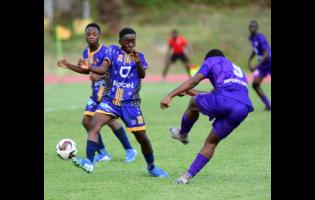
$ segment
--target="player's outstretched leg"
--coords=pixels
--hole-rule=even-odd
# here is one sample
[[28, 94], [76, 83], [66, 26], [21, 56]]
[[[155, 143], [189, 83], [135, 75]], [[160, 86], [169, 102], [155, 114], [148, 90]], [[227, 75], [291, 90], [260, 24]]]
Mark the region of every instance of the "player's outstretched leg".
[[[99, 142], [98, 140], [99, 147], [97, 153], [98, 151], [98, 155], [96, 157], [95, 155], [94, 163], [102, 161], [107, 161], [111, 160], [111, 157], [107, 151], [103, 142], [102, 139], [101, 133], [99, 133]], [[89, 115], [84, 115], [82, 122], [82, 124], [86, 130], [88, 133], [89, 131], [91, 126], [91, 122], [93, 117]]]
[[124, 128], [121, 125], [117, 120], [111, 120], [113, 121], [109, 122], [108, 126], [111, 128], [115, 135], [119, 140], [126, 152], [125, 162], [128, 163], [132, 162], [136, 160], [137, 151], [134, 149], [132, 147], [130, 143]]
[[194, 97], [192, 97], [189, 104], [187, 109], [183, 115], [182, 117], [181, 124], [181, 128], [171, 128], [169, 129], [171, 137], [180, 141], [184, 144], [186, 144], [189, 142], [188, 137], [188, 135], [192, 127], [199, 117], [199, 111], [195, 103]]
[[271, 106], [270, 102], [268, 98], [265, 94], [260, 86], [263, 79], [263, 77], [255, 76], [254, 75], [254, 79], [252, 85], [252, 86], [255, 91], [261, 99], [265, 105], [265, 110], [269, 111], [271, 110]]
[[190, 61], [188, 57], [187, 60], [184, 61], [185, 68], [186, 72], [187, 73], [189, 77], [191, 77], [190, 70]]
[[221, 140], [215, 133], [213, 129], [208, 136], [205, 142], [203, 147], [198, 154], [188, 170], [180, 177], [176, 180], [176, 183], [179, 184], [186, 184], [205, 166], [212, 157], [214, 153], [216, 147], [220, 141]]
[[147, 136], [145, 131], [143, 130], [139, 131], [134, 131], [132, 132], [135, 136], [138, 142], [141, 146], [142, 153], [147, 163], [147, 170], [150, 174], [151, 176], [158, 177], [168, 177], [169, 175], [162, 169], [158, 167], [154, 164], [154, 156], [152, 147], [149, 139]]
[[163, 69], [161, 82], [164, 82], [166, 78], [169, 68], [172, 62], [171, 61], [170, 57], [167, 57], [165, 63], [164, 69]]
[[99, 143], [98, 145], [99, 139], [99, 133], [102, 127], [115, 117], [113, 117], [113, 116], [100, 113], [95, 113], [95, 114], [92, 120], [90, 130], [89, 130], [87, 143], [86, 150], [86, 158], [82, 159], [74, 157], [73, 159], [73, 163], [77, 166], [89, 173], [92, 173], [94, 169], [94, 165], [93, 164], [95, 153], [99, 148]]

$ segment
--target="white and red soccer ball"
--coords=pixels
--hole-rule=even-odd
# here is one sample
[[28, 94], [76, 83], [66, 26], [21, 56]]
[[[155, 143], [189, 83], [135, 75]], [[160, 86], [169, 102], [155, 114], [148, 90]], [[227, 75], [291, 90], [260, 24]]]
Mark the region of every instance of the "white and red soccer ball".
[[66, 138], [58, 142], [58, 144], [56, 146], [56, 152], [57, 154], [60, 158], [65, 160], [70, 159], [76, 155], [77, 153], [77, 149], [76, 144], [73, 140]]

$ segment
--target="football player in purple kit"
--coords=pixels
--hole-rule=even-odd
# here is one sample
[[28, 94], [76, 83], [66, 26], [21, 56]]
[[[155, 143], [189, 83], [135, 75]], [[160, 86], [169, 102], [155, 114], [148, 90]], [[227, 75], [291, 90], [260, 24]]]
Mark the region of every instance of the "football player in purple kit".
[[140, 106], [141, 101], [139, 93], [141, 88], [141, 81], [145, 76], [145, 71], [148, 67], [148, 65], [143, 54], [135, 51], [136, 41], [136, 32], [130, 28], [123, 28], [119, 34], [119, 42], [121, 46], [120, 49], [118, 46], [112, 45], [108, 48], [102, 65], [98, 67], [93, 67], [90, 63], [83, 62], [82, 68], [87, 69], [91, 72], [102, 75], [109, 71], [112, 84], [111, 90], [103, 99], [101, 103], [100, 103], [92, 120], [91, 128], [88, 133], [86, 152], [87, 158], [83, 159], [77, 158], [73, 159], [74, 164], [80, 167], [89, 173], [93, 172], [94, 167], [92, 162], [95, 152], [97, 151], [99, 130], [113, 119], [120, 117], [125, 124], [128, 130], [133, 133], [141, 147], [142, 153], [147, 163], [147, 170], [149, 174], [155, 177], [168, 177], [168, 175], [165, 171], [154, 164], [154, 158], [153, 149], [145, 130], [145, 123]]
[[[261, 87], [261, 83], [265, 77], [269, 74], [271, 75], [271, 50], [269, 45], [264, 35], [258, 32], [257, 33], [258, 28], [258, 24], [256, 21], [252, 20], [249, 25], [249, 29], [250, 33], [249, 40], [252, 46], [253, 50], [248, 60], [248, 67], [251, 72], [254, 72], [254, 77], [252, 86], [265, 105], [265, 110], [270, 111], [271, 109], [271, 105], [269, 100], [265, 94], [264, 93]], [[251, 61], [254, 57], [256, 54], [258, 58], [258, 64], [254, 67], [251, 66]]]
[[[81, 57], [78, 65], [71, 64], [68, 60], [64, 59], [58, 61], [58, 66], [69, 69], [75, 72], [83, 74], [90, 74], [92, 94], [90, 97], [86, 106], [82, 122], [82, 124], [88, 132], [91, 125], [92, 118], [94, 114], [97, 107], [105, 94], [109, 92], [110, 88], [110, 78], [108, 72], [104, 75], [99, 75], [91, 73], [87, 70], [80, 68], [79, 66], [83, 61]], [[104, 45], [99, 43], [100, 33], [100, 26], [94, 23], [91, 23], [86, 26], [85, 30], [86, 36], [86, 41], [88, 45], [83, 52], [83, 59], [89, 59], [93, 66], [97, 66], [101, 64], [105, 57], [105, 52], [108, 47]], [[125, 131], [118, 121], [114, 120], [108, 124], [126, 151], [126, 155], [125, 162], [129, 163], [135, 160], [137, 152], [132, 147], [129, 141]], [[99, 134], [99, 140], [98, 155], [95, 157], [94, 162], [104, 161], [111, 160], [111, 157], [106, 150], [105, 146], [102, 140], [101, 134]]]
[[[172, 99], [176, 96], [181, 96], [185, 94], [192, 96], [188, 107], [182, 117], [181, 124], [181, 128], [170, 128], [170, 133], [173, 138], [180, 140], [183, 144], [188, 144], [188, 135], [192, 127], [199, 117], [200, 112], [205, 115], [208, 116], [210, 121], [214, 119], [212, 126], [213, 127], [205, 141], [204, 145], [187, 171], [180, 177], [176, 181], [177, 184], [186, 184], [206, 165], [213, 155], [215, 149], [219, 142], [230, 134], [247, 117], [248, 113], [254, 110], [250, 99], [248, 95], [248, 83], [245, 75], [243, 71], [224, 56], [223, 52], [217, 49], [212, 49], [207, 54], [201, 67], [194, 77], [192, 77], [184, 82], [178, 87], [167, 95], [161, 102], [161, 108], [164, 109], [169, 107]], [[202, 79], [209, 79], [214, 88], [211, 92], [204, 92], [193, 89]]]

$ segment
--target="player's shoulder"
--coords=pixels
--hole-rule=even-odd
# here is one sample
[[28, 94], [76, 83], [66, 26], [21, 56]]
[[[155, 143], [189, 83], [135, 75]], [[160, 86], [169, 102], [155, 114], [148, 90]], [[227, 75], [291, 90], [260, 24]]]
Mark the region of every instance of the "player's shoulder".
[[187, 41], [187, 39], [182, 35], [177, 36], [179, 37], [179, 39], [183, 41]]
[[138, 53], [140, 57], [144, 57], [144, 54], [141, 52], [136, 52]]
[[109, 47], [104, 44], [101, 44], [101, 50], [107, 50], [108, 48]]
[[83, 53], [87, 53], [88, 52], [88, 48], [90, 47], [86, 46], [83, 50]]
[[225, 57], [219, 56], [214, 56], [212, 57], [208, 57], [204, 62], [204, 64], [211, 66], [227, 61], [229, 60]]
[[111, 44], [108, 48], [112, 49], [113, 50], [119, 50], [121, 48], [117, 45], [112, 44], [112, 46]]
[[106, 53], [110, 54], [114, 54], [120, 51], [120, 47], [116, 45], [111, 45], [107, 47], [106, 52]]
[[264, 35], [262, 33], [258, 32], [257, 35], [258, 40], [265, 41], [266, 39]]

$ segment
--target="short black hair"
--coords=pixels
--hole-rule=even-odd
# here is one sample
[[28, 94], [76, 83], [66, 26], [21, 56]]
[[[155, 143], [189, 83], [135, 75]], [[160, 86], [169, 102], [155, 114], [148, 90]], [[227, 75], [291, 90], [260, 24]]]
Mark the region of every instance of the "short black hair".
[[86, 32], [88, 28], [91, 27], [95, 27], [98, 31], [100, 34], [101, 30], [99, 25], [95, 23], [91, 23], [87, 25], [85, 29]]
[[119, 39], [122, 39], [125, 35], [130, 34], [135, 34], [136, 36], [136, 32], [131, 28], [130, 28], [126, 27], [128, 28], [123, 28], [119, 33]]
[[209, 57], [213, 57], [218, 56], [225, 57], [224, 53], [220, 50], [218, 49], [213, 49], [209, 51], [206, 55], [204, 59], [205, 60]]
[[258, 22], [256, 20], [252, 20], [251, 19], [250, 24], [253, 23], [255, 23], [257, 26], [258, 28]]

